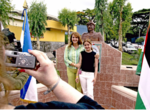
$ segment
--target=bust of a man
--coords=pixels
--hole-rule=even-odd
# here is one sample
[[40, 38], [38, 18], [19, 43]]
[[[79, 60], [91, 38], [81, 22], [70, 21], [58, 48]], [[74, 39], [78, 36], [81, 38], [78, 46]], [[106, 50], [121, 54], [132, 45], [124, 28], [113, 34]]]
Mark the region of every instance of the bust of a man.
[[91, 21], [87, 23], [87, 25], [88, 33], [83, 33], [81, 37], [83, 41], [88, 38], [89, 39], [92, 41], [99, 41], [104, 42], [103, 36], [102, 36], [100, 32], [96, 32], [94, 31], [95, 27], [95, 25], [93, 21]]

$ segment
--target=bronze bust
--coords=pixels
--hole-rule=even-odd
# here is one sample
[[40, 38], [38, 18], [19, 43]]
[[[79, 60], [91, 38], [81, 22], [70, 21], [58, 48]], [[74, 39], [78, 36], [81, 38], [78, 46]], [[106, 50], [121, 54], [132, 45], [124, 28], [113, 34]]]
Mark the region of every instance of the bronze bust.
[[96, 32], [94, 31], [95, 27], [95, 25], [93, 21], [91, 21], [87, 23], [88, 33], [83, 33], [81, 37], [83, 41], [88, 38], [89, 39], [92, 41], [97, 41], [104, 42], [103, 36], [102, 36], [100, 32]]

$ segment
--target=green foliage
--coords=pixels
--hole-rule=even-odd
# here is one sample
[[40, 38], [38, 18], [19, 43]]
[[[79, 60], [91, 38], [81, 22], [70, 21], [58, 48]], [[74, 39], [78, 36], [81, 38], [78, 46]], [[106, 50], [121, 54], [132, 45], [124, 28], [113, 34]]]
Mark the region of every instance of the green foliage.
[[[122, 65], [137, 65], [138, 64], [138, 60], [140, 59], [133, 59], [133, 56], [132, 55], [125, 52], [122, 52]], [[132, 60], [131, 61], [131, 59], [132, 59]]]
[[124, 37], [123, 41], [126, 42], [127, 42], [127, 38]]
[[81, 25], [86, 25], [88, 22], [89, 21], [86, 17], [85, 13], [83, 12], [78, 11], [77, 14], [78, 24]]
[[124, 38], [127, 32], [130, 28], [131, 27], [131, 23], [130, 23], [132, 20], [132, 8], [130, 3], [126, 3], [128, 4], [123, 7], [122, 18], [122, 22], [123, 20], [122, 25], [122, 35]]
[[130, 54], [123, 52], [122, 55], [122, 65], [137, 65], [139, 60], [140, 55], [142, 51], [142, 49], [138, 49], [138, 50], [133, 53], [134, 54]]
[[135, 52], [131, 54], [132, 58], [129, 60], [133, 61], [131, 60], [137, 60], [138, 61], [139, 60], [142, 49], [138, 49], [137, 51], [133, 51]]
[[59, 12], [59, 17], [58, 15], [59, 20], [65, 28], [66, 24], [68, 28], [68, 25], [70, 29], [73, 29], [75, 24], [77, 23], [77, 15], [75, 11], [71, 11], [68, 9], [65, 8], [63, 9]]
[[86, 25], [90, 20], [94, 20], [95, 16], [95, 9], [88, 9], [87, 7], [87, 9], [80, 12], [80, 11], [77, 12], [78, 24], [81, 25]]
[[112, 0], [114, 1], [109, 3], [106, 12], [105, 10], [104, 19], [104, 24], [105, 22], [104, 27], [105, 33], [108, 39], [109, 41], [109, 39], [113, 39], [118, 40], [119, 38], [119, 31], [120, 19], [120, 15], [121, 7], [123, 7], [122, 10], [122, 20], [121, 18], [122, 22], [122, 37], [126, 37], [125, 36], [130, 27], [130, 22], [132, 19], [132, 8], [130, 3], [126, 3], [128, 4], [124, 3], [127, 1], [125, 0]]
[[138, 43], [140, 43], [140, 45], [143, 41], [144, 43], [144, 38], [142, 37], [138, 37], [140, 38], [137, 38], [135, 42]]
[[6, 27], [9, 23], [9, 16], [8, 16], [12, 9], [13, 11], [14, 7], [14, 6], [11, 5], [11, 0], [0, 0], [0, 21], [2, 21], [4, 27]]
[[129, 31], [128, 30], [128, 35], [127, 38], [130, 34], [131, 37], [135, 37], [139, 36], [139, 29], [140, 31], [140, 36], [145, 36], [146, 34], [147, 29], [149, 20], [149, 15], [150, 9], [144, 9], [137, 11], [133, 13], [132, 20], [131, 25], [132, 23], [132, 25]]
[[70, 29], [73, 29], [75, 24], [77, 23], [78, 19], [77, 20], [77, 15], [75, 11], [71, 11], [68, 9], [65, 8], [63, 9], [59, 12], [59, 17], [58, 15], [59, 20], [65, 28], [66, 24], [67, 25], [68, 33], [68, 42], [69, 44], [70, 34]]
[[45, 26], [47, 25], [47, 21], [46, 23], [47, 17], [47, 11], [46, 11], [47, 9], [46, 4], [45, 4], [42, 2], [38, 3], [35, 1], [33, 2], [32, 2], [31, 6], [30, 6], [28, 14], [30, 23], [30, 31], [34, 37], [35, 39], [35, 37], [39, 37], [40, 38], [46, 30]]
[[112, 39], [117, 40], [118, 39], [117, 36], [118, 32], [118, 28], [115, 24], [115, 22], [113, 22], [113, 17], [114, 19], [113, 15], [115, 14], [112, 14], [112, 3], [109, 3], [106, 12], [105, 10], [104, 19], [104, 29], [106, 37], [106, 41], [110, 41]]
[[101, 32], [102, 36], [104, 32], [104, 23], [105, 25], [104, 21], [105, 17], [104, 19], [107, 4], [107, 0], [95, 0], [95, 13], [96, 27], [96, 32]]
[[86, 16], [88, 19], [89, 20], [93, 20], [95, 17], [95, 9], [89, 9], [87, 8], [86, 10], [82, 10], [84, 11]]

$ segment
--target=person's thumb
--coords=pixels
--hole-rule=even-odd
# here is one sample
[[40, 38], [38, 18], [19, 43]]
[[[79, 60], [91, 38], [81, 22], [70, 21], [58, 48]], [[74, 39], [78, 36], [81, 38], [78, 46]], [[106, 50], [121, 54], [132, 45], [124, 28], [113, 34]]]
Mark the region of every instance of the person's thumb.
[[30, 75], [36, 78], [37, 75], [37, 71], [26, 69], [25, 68], [25, 72]]

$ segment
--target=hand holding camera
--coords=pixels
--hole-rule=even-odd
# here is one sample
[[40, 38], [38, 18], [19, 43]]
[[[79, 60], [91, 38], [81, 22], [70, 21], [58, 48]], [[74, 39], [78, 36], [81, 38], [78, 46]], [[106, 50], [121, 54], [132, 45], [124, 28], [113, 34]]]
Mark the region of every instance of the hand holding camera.
[[[55, 84], [58, 80], [58, 78], [59, 78], [55, 69], [54, 66], [53, 62], [50, 60], [49, 59], [46, 54], [40, 51], [36, 50], [29, 50], [29, 53], [24, 52], [20, 52], [7, 50], [5, 52], [5, 64], [8, 66], [19, 68], [24, 68], [25, 70], [25, 72], [34, 77], [41, 83], [42, 83], [48, 87], [51, 88], [51, 85]], [[37, 62], [36, 62], [38, 59], [40, 66], [38, 64], [38, 68], [36, 65]], [[33, 69], [37, 68], [36, 71]], [[37, 60], [36, 59], [37, 57]]]
[[56, 82], [57, 82], [59, 78], [57, 74], [56, 70], [54, 66], [54, 63], [48, 58], [46, 54], [40, 51], [36, 50], [28, 50], [30, 54], [34, 55], [37, 59], [39, 62], [40, 66], [36, 71], [28, 69], [25, 69], [25, 72], [34, 77], [41, 83], [45, 85], [49, 88], [52, 88], [52, 85], [56, 84]]
[[9, 66], [19, 68], [34, 69], [36, 66], [36, 61], [37, 61], [35, 56], [34, 56], [30, 54], [25, 52], [21, 52], [15, 51], [5, 50], [5, 62], [6, 66]]

